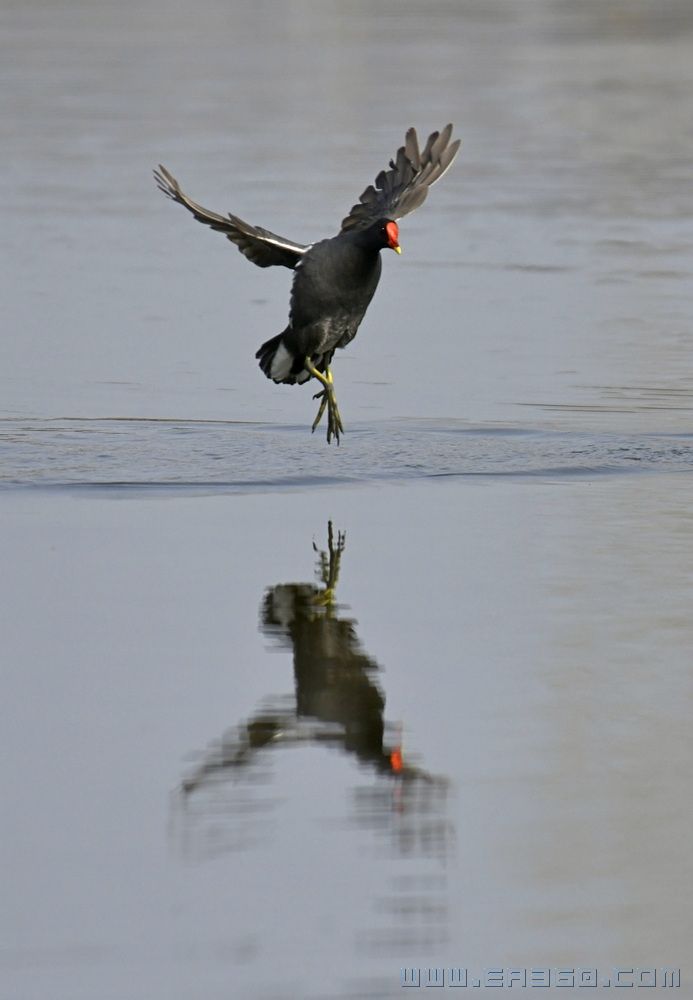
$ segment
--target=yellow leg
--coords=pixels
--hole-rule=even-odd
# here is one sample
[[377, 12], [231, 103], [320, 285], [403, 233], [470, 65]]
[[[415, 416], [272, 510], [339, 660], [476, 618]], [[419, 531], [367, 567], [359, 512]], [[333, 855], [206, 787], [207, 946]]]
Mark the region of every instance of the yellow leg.
[[324, 374], [318, 371], [313, 364], [310, 358], [306, 358], [305, 365], [306, 370], [323, 385], [324, 389], [313, 397], [321, 399], [318, 412], [312, 426], [312, 431], [314, 432], [322, 417], [326, 407], [328, 412], [327, 427], [327, 442], [331, 442], [333, 436], [339, 445], [340, 433], [344, 433], [344, 429], [337, 404], [331, 370], [327, 367]]

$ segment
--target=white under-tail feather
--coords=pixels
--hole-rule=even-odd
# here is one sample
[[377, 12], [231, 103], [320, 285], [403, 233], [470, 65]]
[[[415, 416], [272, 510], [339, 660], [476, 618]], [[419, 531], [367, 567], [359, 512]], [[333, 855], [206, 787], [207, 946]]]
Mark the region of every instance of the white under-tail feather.
[[290, 375], [294, 358], [283, 342], [280, 342], [271, 361], [269, 373], [269, 377], [276, 381], [282, 381]]

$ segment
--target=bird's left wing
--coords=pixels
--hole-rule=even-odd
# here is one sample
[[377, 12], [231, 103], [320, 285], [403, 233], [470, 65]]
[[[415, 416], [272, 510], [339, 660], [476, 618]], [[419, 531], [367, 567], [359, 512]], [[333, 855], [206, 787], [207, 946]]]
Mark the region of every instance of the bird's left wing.
[[429, 189], [448, 169], [456, 155], [460, 145], [460, 139], [450, 143], [453, 126], [449, 124], [440, 132], [434, 131], [429, 137], [424, 148], [421, 152], [414, 127], [407, 131], [404, 145], [399, 148], [394, 159], [390, 161], [389, 169], [381, 171], [373, 184], [365, 190], [342, 223], [341, 231], [364, 229], [381, 218], [396, 220], [415, 210], [425, 201]]
[[197, 220], [226, 235], [250, 261], [261, 267], [279, 265], [293, 269], [309, 247], [281, 237], [261, 227], [251, 225], [230, 213], [225, 216], [209, 211], [192, 200], [182, 191], [178, 182], [166, 168], [159, 164], [159, 169], [154, 171], [154, 176], [160, 190], [168, 197], [187, 208]]

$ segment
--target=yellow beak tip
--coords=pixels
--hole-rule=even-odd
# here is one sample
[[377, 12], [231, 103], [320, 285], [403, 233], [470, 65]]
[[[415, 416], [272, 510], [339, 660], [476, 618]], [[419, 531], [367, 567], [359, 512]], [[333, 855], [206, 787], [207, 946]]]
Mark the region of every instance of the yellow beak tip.
[[400, 246], [398, 245], [394, 247], [393, 248], [397, 254], [401, 254], [402, 252], [402, 250]]

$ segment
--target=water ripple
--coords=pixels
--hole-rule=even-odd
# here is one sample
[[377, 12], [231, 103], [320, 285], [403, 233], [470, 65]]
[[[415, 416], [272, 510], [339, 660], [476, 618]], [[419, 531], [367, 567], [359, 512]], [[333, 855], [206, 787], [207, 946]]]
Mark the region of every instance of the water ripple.
[[305, 427], [215, 421], [131, 419], [6, 419], [0, 421], [0, 488], [24, 487], [195, 492], [259, 492], [421, 478], [458, 476], [525, 477], [585, 477], [642, 472], [693, 471], [693, 434], [619, 434], [538, 429], [528, 425], [472, 425], [456, 420], [398, 420], [351, 427], [342, 446], [328, 448], [322, 438], [308, 434]]

